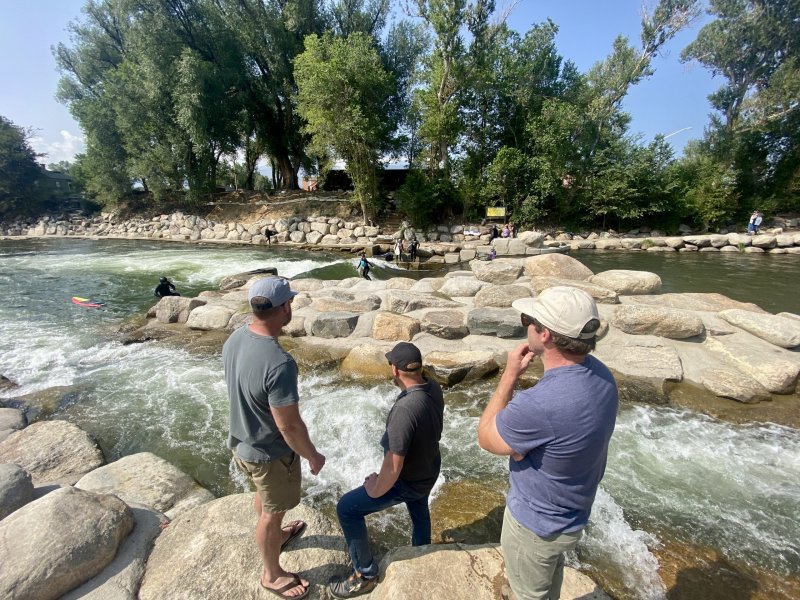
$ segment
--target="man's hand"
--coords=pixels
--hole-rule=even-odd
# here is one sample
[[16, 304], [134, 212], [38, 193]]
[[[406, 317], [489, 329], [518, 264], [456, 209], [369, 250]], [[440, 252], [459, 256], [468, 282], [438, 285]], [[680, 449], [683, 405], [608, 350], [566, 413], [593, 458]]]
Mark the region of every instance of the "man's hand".
[[325, 465], [326, 460], [325, 456], [318, 452], [308, 460], [311, 473], [314, 475], [317, 475]]
[[378, 473], [373, 472], [364, 479], [364, 487], [369, 497], [374, 498], [379, 497], [374, 494], [376, 485], [378, 480]]
[[506, 371], [516, 379], [525, 372], [533, 359], [537, 355], [531, 351], [527, 342], [523, 342], [508, 353]]

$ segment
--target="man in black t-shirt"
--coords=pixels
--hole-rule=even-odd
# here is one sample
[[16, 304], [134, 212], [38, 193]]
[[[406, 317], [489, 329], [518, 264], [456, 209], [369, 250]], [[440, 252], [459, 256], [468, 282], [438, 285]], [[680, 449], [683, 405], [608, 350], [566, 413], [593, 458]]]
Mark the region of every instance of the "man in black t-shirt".
[[429, 544], [431, 540], [431, 527], [428, 497], [439, 475], [441, 460], [439, 444], [443, 426], [443, 395], [440, 386], [434, 381], [423, 378], [421, 353], [415, 345], [402, 341], [385, 355], [391, 367], [393, 382], [402, 390], [387, 417], [386, 428], [380, 442], [384, 452], [384, 459], [379, 473], [373, 473], [366, 477], [363, 485], [345, 494], [337, 504], [337, 512], [353, 566], [353, 572], [348, 576], [333, 577], [329, 583], [329, 590], [335, 598], [350, 598], [371, 592], [377, 584], [378, 566], [370, 550], [365, 516], [405, 502], [412, 522], [412, 545], [416, 546]]

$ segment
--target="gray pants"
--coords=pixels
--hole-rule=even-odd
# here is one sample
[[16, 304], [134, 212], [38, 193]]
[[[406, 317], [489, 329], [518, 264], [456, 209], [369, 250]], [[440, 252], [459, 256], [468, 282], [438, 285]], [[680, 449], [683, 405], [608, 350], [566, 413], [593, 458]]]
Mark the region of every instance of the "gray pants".
[[574, 532], [559, 534], [546, 538], [542, 538], [516, 521], [506, 506], [501, 536], [501, 544], [505, 559], [506, 572], [510, 586], [518, 600], [559, 600], [563, 577], [564, 553], [575, 548], [582, 535], [582, 529]]

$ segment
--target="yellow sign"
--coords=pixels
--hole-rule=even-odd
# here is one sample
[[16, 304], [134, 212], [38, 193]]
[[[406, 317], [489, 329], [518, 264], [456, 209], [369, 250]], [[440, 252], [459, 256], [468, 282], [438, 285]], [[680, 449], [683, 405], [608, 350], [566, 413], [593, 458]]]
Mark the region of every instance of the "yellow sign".
[[486, 217], [506, 217], [506, 211], [505, 207], [486, 207]]

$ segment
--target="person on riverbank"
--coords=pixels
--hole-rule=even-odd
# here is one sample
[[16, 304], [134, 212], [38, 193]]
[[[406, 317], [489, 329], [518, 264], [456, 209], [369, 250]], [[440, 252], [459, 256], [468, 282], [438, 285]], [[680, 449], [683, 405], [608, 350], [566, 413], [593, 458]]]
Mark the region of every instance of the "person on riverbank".
[[283, 514], [299, 504], [301, 492], [301, 457], [307, 460], [312, 474], [317, 475], [325, 464], [325, 456], [319, 453], [310, 439], [307, 428], [299, 412], [298, 373], [296, 362], [278, 343], [278, 334], [292, 319], [292, 301], [297, 292], [292, 291], [286, 278], [268, 277], [257, 280], [249, 289], [248, 297], [253, 313], [253, 322], [236, 330], [223, 345], [223, 363], [230, 404], [230, 431], [227, 444], [232, 451], [234, 462], [252, 481], [256, 489], [254, 506], [257, 517], [256, 540], [263, 563], [263, 571], [260, 577], [261, 586], [276, 595], [288, 598], [303, 598], [309, 593], [309, 582], [282, 568], [279, 559], [280, 553], [289, 542], [303, 533], [307, 524], [297, 520], [282, 527]]
[[[480, 419], [477, 434], [480, 447], [494, 454], [509, 456], [510, 488], [507, 497], [501, 539], [509, 583], [518, 600], [547, 600], [559, 597], [563, 576], [564, 554], [576, 546], [588, 521], [599, 483], [605, 471], [609, 441], [614, 430], [618, 401], [617, 386], [608, 368], [589, 353], [594, 349], [600, 323], [595, 300], [584, 291], [568, 287], [552, 287], [535, 298], [518, 299], [511, 304], [521, 315], [521, 321], [527, 332], [527, 341], [509, 352], [506, 366], [500, 381]], [[542, 359], [544, 374], [538, 384], [511, 397], [518, 380], [537, 355]]]
[[417, 251], [419, 243], [415, 235], [411, 240], [409, 246], [409, 251], [410, 261], [413, 262], [417, 259]]
[[754, 211], [751, 215], [748, 225], [748, 235], [752, 235], [760, 233], [759, 227], [763, 221], [763, 214], [758, 211]]
[[402, 239], [398, 239], [395, 243], [394, 250], [394, 254], [395, 262], [399, 263], [399, 262], [403, 260], [402, 253], [403, 255], [404, 248]]
[[378, 565], [371, 553], [365, 516], [405, 502], [412, 522], [412, 546], [431, 544], [431, 525], [428, 501], [430, 492], [438, 477], [441, 463], [439, 444], [443, 427], [443, 396], [441, 388], [436, 382], [423, 376], [421, 352], [413, 343], [401, 342], [385, 355], [391, 368], [393, 382], [401, 391], [387, 417], [385, 431], [380, 441], [385, 454], [379, 473], [372, 473], [365, 478], [364, 484], [342, 496], [337, 505], [337, 513], [353, 566], [353, 572], [348, 576], [332, 577], [327, 588], [335, 598], [349, 598], [372, 592], [377, 583]]
[[360, 275], [367, 280], [371, 280], [371, 277], [369, 276], [369, 272], [371, 265], [367, 259], [366, 255], [363, 251], [360, 255], [359, 263], [358, 264], [357, 269]]
[[181, 296], [176, 290], [176, 286], [165, 277], [161, 277], [159, 283], [154, 290], [153, 295], [160, 298], [167, 296]]

